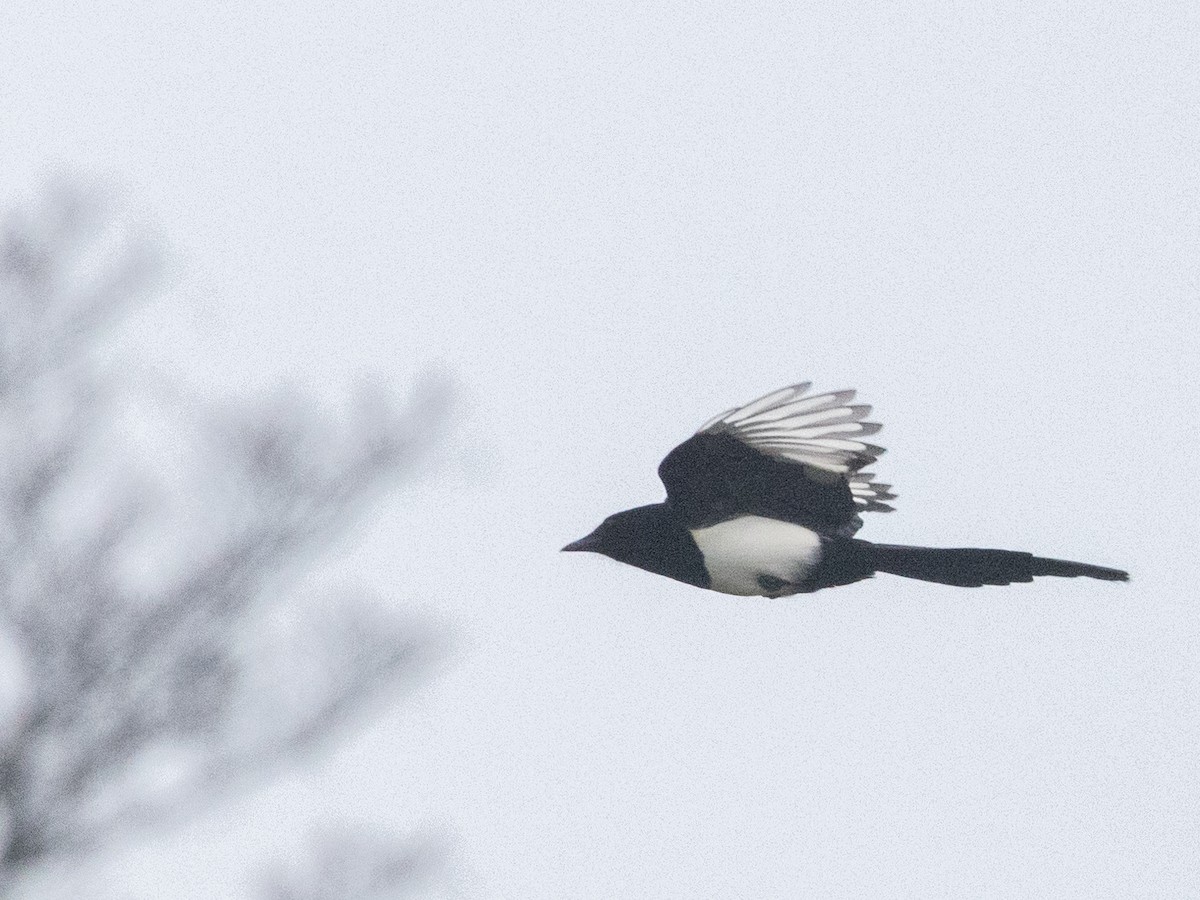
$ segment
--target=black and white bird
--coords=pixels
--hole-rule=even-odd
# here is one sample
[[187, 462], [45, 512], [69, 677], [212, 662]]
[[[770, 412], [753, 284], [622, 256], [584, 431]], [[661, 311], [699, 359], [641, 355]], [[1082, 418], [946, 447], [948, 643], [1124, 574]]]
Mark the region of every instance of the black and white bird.
[[874, 483], [874, 475], [865, 471], [885, 450], [861, 439], [880, 431], [880, 424], [864, 421], [872, 407], [852, 404], [853, 389], [808, 396], [809, 383], [786, 387], [715, 417], [667, 455], [657, 470], [667, 492], [667, 501], [615, 513], [587, 536], [562, 548], [568, 551], [590, 551], [692, 585], [734, 595], [787, 596], [860, 581], [880, 572], [961, 587], [1029, 582], [1034, 576], [1087, 577], [1111, 581], [1128, 581], [1128, 573], [1106, 567], [1034, 556], [1029, 552], [989, 549], [945, 549], [878, 544], [854, 538], [862, 523], [860, 512], [892, 511], [890, 485]]

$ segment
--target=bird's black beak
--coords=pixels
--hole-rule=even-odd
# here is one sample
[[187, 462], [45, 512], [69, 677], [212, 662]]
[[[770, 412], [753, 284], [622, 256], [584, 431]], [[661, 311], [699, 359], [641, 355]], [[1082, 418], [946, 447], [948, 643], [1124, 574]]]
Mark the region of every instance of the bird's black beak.
[[563, 547], [561, 551], [597, 551], [600, 543], [594, 532]]

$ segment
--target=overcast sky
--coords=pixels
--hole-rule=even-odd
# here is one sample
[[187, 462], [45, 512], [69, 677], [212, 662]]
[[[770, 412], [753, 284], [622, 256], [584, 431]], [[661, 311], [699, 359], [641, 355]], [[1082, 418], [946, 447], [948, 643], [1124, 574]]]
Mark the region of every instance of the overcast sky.
[[[437, 472], [382, 504], [350, 538], [337, 572], [409, 609], [428, 610], [454, 624], [457, 651], [423, 686], [323, 760], [175, 829], [141, 838], [90, 867], [95, 898], [243, 896], [255, 866], [301, 847], [312, 821], [361, 822], [443, 835], [461, 898], [1158, 897], [1200, 895], [1200, 611], [1194, 467], [1200, 382], [1200, 7], [1189, 0], [1138, 4], [342, 3], [6, 3], [0, 14], [0, 202], [25, 203], [49, 174], [98, 177], [169, 246], [174, 265], [164, 290], [122, 337], [128, 353], [218, 396], [286, 379], [335, 396], [366, 376], [403, 390], [421, 370], [446, 369], [461, 383], [460, 425]], [[884, 426], [878, 475], [899, 493], [896, 513], [872, 516], [860, 536], [890, 542], [1007, 547], [1130, 569], [1129, 585], [1064, 580], [969, 591], [886, 577], [790, 600], [727, 598], [559, 548], [617, 509], [660, 499], [659, 458], [714, 413], [799, 379], [825, 389], [856, 387]]]

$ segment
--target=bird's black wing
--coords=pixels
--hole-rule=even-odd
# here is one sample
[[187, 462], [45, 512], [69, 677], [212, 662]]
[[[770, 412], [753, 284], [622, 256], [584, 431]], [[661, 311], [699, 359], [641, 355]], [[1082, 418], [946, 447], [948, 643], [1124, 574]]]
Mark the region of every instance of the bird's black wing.
[[852, 535], [861, 524], [858, 512], [893, 509], [883, 501], [893, 498], [888, 485], [873, 484], [873, 475], [860, 471], [879, 456], [884, 449], [858, 440], [879, 430], [879, 424], [862, 421], [871, 407], [850, 405], [854, 390], [805, 397], [808, 383], [778, 390], [742, 407], [736, 408], [706, 423], [697, 434], [671, 451], [658, 468], [670, 503], [690, 528], [703, 527], [741, 515], [760, 515], [792, 522], [825, 534]]

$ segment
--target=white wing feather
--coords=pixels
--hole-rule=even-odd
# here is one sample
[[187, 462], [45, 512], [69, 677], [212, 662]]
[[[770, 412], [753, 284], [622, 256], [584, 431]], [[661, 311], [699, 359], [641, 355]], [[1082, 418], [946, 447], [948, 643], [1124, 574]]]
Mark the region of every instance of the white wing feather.
[[884, 511], [893, 509], [882, 501], [894, 498], [889, 485], [873, 484], [874, 475], [861, 470], [875, 461], [885, 450], [881, 447], [865, 442], [860, 438], [877, 433], [882, 427], [877, 423], [863, 421], [870, 412], [871, 406], [849, 404], [857, 392], [849, 390], [806, 396], [810, 383], [801, 383], [777, 390], [747, 404], [722, 413], [700, 428], [698, 433], [722, 433], [731, 435], [763, 453], [846, 476], [855, 502], [861, 511]]

